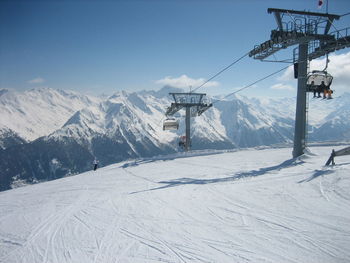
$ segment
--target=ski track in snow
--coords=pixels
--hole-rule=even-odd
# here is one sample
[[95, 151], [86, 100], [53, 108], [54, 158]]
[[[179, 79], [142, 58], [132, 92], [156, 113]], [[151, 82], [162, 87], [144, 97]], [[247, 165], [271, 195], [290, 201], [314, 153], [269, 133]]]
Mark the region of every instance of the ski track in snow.
[[350, 208], [349, 179], [350, 163], [343, 162], [347, 157], [338, 158], [335, 167], [322, 167], [332, 148], [328, 147], [314, 147], [314, 153], [295, 160], [290, 160], [290, 149], [245, 150], [208, 155], [202, 154], [178, 158], [158, 159], [130, 164], [117, 164], [75, 176], [0, 193], [0, 262], [47, 263], [83, 262], [103, 263], [109, 262], [283, 262], [350, 262]]

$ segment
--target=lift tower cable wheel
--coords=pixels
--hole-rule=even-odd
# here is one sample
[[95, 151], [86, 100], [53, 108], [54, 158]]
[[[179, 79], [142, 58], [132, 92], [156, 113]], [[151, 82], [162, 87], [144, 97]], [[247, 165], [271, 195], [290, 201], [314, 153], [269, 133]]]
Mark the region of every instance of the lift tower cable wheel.
[[[298, 51], [290, 61], [295, 64], [296, 75], [298, 82], [294, 140], [293, 153], [293, 158], [298, 157], [304, 153], [306, 141], [306, 100], [308, 71], [308, 61], [323, 56], [340, 49], [350, 47], [350, 30], [346, 29], [339, 30], [331, 33], [329, 32], [334, 20], [339, 20], [341, 16], [333, 14], [269, 8], [267, 13], [273, 13], [277, 24], [277, 29], [271, 31], [270, 39], [255, 47], [249, 52], [249, 56], [262, 61], [266, 61], [266, 58], [283, 49], [296, 45], [298, 45]], [[285, 59], [277, 62], [285, 62], [289, 61]]]

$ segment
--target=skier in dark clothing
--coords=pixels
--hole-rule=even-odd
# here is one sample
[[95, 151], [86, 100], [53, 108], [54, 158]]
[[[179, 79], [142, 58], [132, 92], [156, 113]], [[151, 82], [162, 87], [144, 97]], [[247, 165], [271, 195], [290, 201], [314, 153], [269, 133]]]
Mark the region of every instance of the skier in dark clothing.
[[97, 159], [95, 158], [93, 162], [93, 167], [94, 171], [96, 171], [98, 167], [98, 163], [99, 163]]

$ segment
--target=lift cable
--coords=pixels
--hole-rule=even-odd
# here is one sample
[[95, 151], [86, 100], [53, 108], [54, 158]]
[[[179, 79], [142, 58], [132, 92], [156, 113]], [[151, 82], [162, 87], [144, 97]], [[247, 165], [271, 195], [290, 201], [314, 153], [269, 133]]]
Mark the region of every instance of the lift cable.
[[219, 75], [237, 63], [248, 55], [249, 55], [249, 52], [248, 52], [242, 56], [223, 69], [218, 72], [203, 83], [199, 86], [193, 90], [192, 89], [191, 93], [202, 87], [210, 81], [212, 80]]
[[[277, 74], [286, 69], [291, 66], [289, 65], [287, 66], [282, 68], [277, 71], [274, 72], [246, 86], [227, 95], [223, 98], [215, 101], [212, 103], [213, 105], [218, 102], [222, 101], [227, 98], [243, 90], [253, 86], [254, 85], [272, 76]], [[277, 129], [273, 128], [279, 135], [283, 140], [284, 138], [284, 137]], [[264, 119], [260, 119], [268, 126], [270, 126]], [[294, 63], [289, 63], [292, 64]]]
[[350, 15], [350, 12], [342, 15], [339, 16], [341, 17], [345, 16]]
[[257, 80], [252, 83], [241, 88], [233, 92], [228, 94], [224, 97], [221, 99], [216, 100], [212, 102], [213, 105], [218, 102], [222, 101], [227, 98], [237, 93], [249, 88], [258, 83], [266, 79], [279, 73], [283, 71], [292, 65], [293, 65], [293, 63], [289, 63], [289, 65], [282, 68], [268, 75], [264, 76], [264, 77]]
[[249, 88], [258, 83], [272, 76], [277, 74], [286, 69], [292, 65], [292, 62], [291, 64], [276, 71], [264, 77], [257, 80], [252, 83], [237, 90], [227, 95], [221, 99], [213, 101], [212, 105], [213, 104], [216, 103], [225, 99], [237, 93]]

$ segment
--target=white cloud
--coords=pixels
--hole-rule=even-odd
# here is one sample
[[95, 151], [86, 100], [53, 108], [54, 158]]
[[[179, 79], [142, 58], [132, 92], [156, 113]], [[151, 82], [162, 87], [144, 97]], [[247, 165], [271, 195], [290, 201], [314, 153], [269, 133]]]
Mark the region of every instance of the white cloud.
[[[187, 76], [187, 75], [183, 75], [177, 78], [174, 78], [170, 76], [164, 78], [156, 81], [157, 84], [166, 85], [178, 88], [187, 88], [191, 87], [194, 89], [198, 87], [203, 84], [206, 80], [202, 78], [197, 79], [193, 79]], [[203, 86], [204, 87], [215, 87], [219, 86], [219, 82], [214, 81], [210, 81]]]
[[293, 91], [294, 89], [291, 85], [287, 85], [280, 83], [274, 85], [270, 88], [276, 90], [286, 90]]
[[294, 66], [292, 65], [286, 69], [281, 76], [276, 79], [279, 81], [285, 82], [294, 80]]
[[40, 84], [45, 82], [45, 80], [43, 78], [39, 77], [28, 81], [29, 84]]

